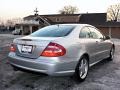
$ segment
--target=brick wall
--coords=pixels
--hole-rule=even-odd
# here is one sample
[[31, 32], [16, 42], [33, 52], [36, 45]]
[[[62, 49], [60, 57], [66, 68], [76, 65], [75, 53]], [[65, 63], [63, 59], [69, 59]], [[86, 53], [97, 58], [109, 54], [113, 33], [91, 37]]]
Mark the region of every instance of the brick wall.
[[109, 35], [109, 28], [103, 27], [97, 27], [105, 36], [108, 35]]
[[112, 29], [111, 27], [112, 38], [119, 38], [120, 40], [120, 27], [113, 27]]
[[[111, 27], [111, 37], [114, 38], [119, 38], [120, 40], [120, 27]], [[109, 35], [109, 27], [98, 27], [103, 34], [105, 35]]]

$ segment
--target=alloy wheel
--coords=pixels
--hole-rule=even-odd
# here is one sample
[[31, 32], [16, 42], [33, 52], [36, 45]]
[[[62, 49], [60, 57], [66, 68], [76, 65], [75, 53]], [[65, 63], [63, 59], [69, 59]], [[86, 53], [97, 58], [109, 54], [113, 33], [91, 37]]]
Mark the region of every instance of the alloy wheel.
[[86, 58], [82, 58], [79, 65], [79, 75], [81, 79], [83, 79], [87, 76], [88, 70], [88, 60]]

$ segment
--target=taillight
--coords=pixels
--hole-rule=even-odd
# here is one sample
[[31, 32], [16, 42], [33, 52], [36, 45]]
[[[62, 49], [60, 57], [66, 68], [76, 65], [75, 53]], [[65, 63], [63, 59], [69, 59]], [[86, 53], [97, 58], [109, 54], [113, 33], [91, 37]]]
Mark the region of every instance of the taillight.
[[11, 44], [10, 49], [11, 52], [15, 52], [16, 50], [15, 45], [13, 44]]
[[49, 43], [48, 45], [42, 53], [41, 56], [50, 57], [55, 57], [62, 56], [66, 54], [66, 51], [64, 47], [56, 43], [51, 43], [53, 42]]

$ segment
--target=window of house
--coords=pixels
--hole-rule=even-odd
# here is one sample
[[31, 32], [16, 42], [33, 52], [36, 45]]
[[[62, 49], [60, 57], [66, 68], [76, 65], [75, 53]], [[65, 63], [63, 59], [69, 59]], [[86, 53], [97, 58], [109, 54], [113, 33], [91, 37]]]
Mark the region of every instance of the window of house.
[[60, 22], [62, 20], [60, 18], [56, 18], [56, 22]]

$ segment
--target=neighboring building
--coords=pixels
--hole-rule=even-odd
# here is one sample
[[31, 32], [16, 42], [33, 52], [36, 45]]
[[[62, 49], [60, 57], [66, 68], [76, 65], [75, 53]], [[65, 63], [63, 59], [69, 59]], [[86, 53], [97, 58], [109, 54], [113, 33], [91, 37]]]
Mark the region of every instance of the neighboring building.
[[[81, 15], [79, 14], [70, 14], [66, 15], [62, 14], [54, 14], [50, 15], [39, 15], [40, 17], [47, 21], [51, 24], [64, 23], [78, 23]], [[23, 18], [25, 19], [23, 20], [33, 20], [34, 18], [38, 19], [37, 18], [35, 15], [31, 15]]]
[[15, 28], [16, 30], [19, 29], [21, 30], [22, 34], [26, 35], [31, 33], [35, 31], [40, 28], [40, 26], [39, 22], [38, 22], [34, 20], [27, 20], [29, 21], [24, 20], [20, 22], [15, 25]]
[[[100, 29], [102, 33], [106, 34], [104, 35], [109, 35], [113, 38], [120, 38], [120, 22], [108, 22], [106, 21], [107, 15], [106, 13], [87, 13], [83, 14], [68, 14], [70, 15], [66, 14], [68, 15], [61, 14], [45, 15], [30, 15], [26, 17], [22, 18], [26, 21], [30, 21], [32, 20], [40, 23], [38, 24], [40, 25], [36, 25], [36, 27], [39, 27], [34, 29], [35, 30], [30, 29], [31, 25], [29, 25], [28, 29], [32, 31], [30, 32], [32, 32], [38, 29], [39, 28], [46, 26], [51, 24], [55, 24], [68, 23], [84, 23], [93, 25]], [[25, 29], [24, 31], [26, 31]]]
[[7, 28], [5, 25], [0, 25], [0, 31], [4, 31], [8, 29]]
[[119, 38], [120, 40], [120, 22], [104, 22], [101, 24], [94, 24], [95, 26], [99, 28], [104, 35], [108, 35], [113, 38]]
[[120, 22], [107, 22], [106, 17], [107, 19], [107, 14], [105, 13], [91, 13], [89, 14], [83, 14], [80, 19], [79, 23], [84, 23], [93, 25], [100, 29], [100, 30], [103, 34], [107, 36], [108, 35], [113, 38], [120, 38]]

